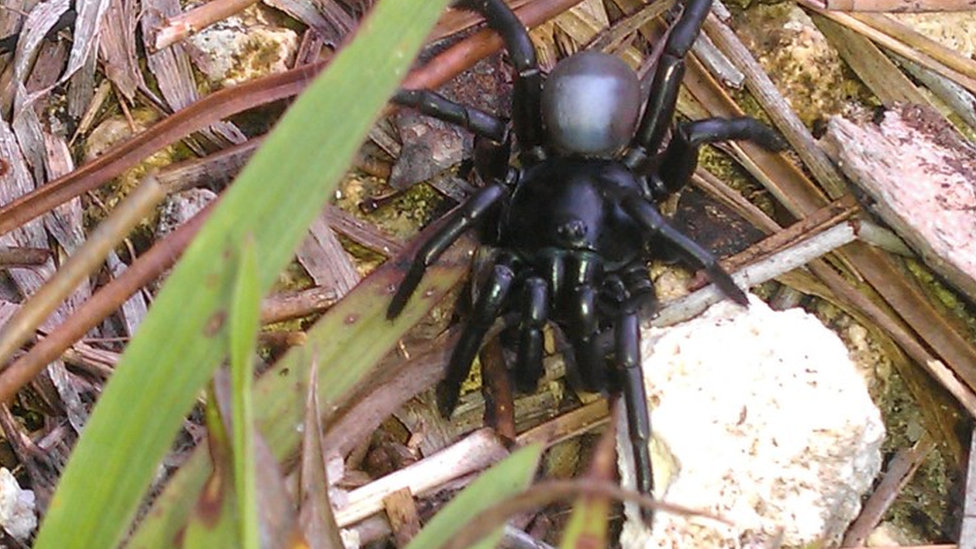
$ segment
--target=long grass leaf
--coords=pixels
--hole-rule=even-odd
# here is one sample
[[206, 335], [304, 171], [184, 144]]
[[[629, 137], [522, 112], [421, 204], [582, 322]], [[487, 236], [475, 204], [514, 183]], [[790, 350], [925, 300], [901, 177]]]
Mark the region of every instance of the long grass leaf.
[[359, 29], [357, 39], [341, 52], [329, 69], [298, 99], [223, 199], [158, 296], [155, 305], [122, 358], [68, 464], [37, 539], [37, 548], [114, 547], [122, 538], [165, 453], [200, 390], [226, 354], [225, 321], [234, 269], [228, 254], [247, 234], [253, 235], [259, 261], [259, 291], [264, 294], [294, 251], [306, 228], [333, 190], [368, 130], [407, 68], [447, 0], [390, 0], [380, 2]]
[[252, 387], [254, 374], [253, 364], [257, 333], [260, 327], [260, 295], [257, 278], [258, 268], [252, 239], [246, 238], [240, 251], [230, 319], [230, 361], [231, 367], [233, 454], [235, 495], [237, 503], [237, 518], [239, 546], [243, 549], [260, 549], [259, 539], [255, 461], [254, 419]]
[[[488, 470], [443, 508], [408, 545], [406, 549], [426, 549], [442, 547], [464, 526], [470, 522], [478, 520], [479, 513], [498, 503], [523, 491], [529, 486], [537, 468], [543, 446], [536, 444], [532, 444], [517, 451]], [[480, 541], [473, 546], [479, 549], [489, 549], [496, 546], [502, 534], [503, 524], [499, 524], [492, 535]]]

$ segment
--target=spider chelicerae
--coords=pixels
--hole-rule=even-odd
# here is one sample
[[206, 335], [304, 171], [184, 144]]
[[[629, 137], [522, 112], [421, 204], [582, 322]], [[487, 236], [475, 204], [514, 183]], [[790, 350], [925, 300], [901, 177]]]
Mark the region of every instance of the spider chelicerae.
[[[639, 318], [653, 313], [658, 303], [645, 262], [664, 246], [679, 252], [703, 271], [728, 297], [745, 306], [749, 300], [711, 253], [669, 224], [655, 204], [685, 186], [696, 167], [701, 144], [747, 138], [771, 150], [783, 148], [782, 140], [774, 131], [752, 118], [716, 118], [675, 124], [666, 148], [664, 142], [674, 114], [677, 94], [685, 67], [684, 58], [699, 34], [713, 0], [688, 0], [670, 29], [645, 101], [636, 74], [618, 57], [589, 50], [562, 59], [545, 78], [537, 65], [535, 50], [523, 25], [503, 0], [463, 0], [455, 6], [478, 12], [503, 39], [515, 75], [510, 123], [483, 111], [448, 100], [429, 90], [399, 90], [393, 102], [470, 130], [476, 137], [473, 166], [485, 185], [451, 213], [443, 226], [419, 249], [389, 305], [387, 318], [397, 318], [429, 266], [466, 230], [480, 227], [482, 242], [499, 250], [449, 361], [446, 377], [437, 388], [438, 407], [448, 417], [457, 404], [459, 389], [494, 319], [510, 312], [517, 313], [515, 377], [520, 389], [533, 390], [542, 374], [543, 330], [548, 321], [556, 324], [571, 343], [570, 358], [586, 390], [623, 394], [639, 491], [651, 495], [653, 483], [649, 451], [650, 423], [639, 356]], [[510, 164], [513, 148], [519, 162]]]

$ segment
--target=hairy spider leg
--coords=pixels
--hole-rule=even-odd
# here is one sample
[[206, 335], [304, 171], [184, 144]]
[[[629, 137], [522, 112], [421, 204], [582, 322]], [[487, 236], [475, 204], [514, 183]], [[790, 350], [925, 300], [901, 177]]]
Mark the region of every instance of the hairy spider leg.
[[456, 6], [476, 11], [485, 18], [489, 27], [501, 36], [508, 52], [509, 59], [515, 70], [513, 101], [511, 116], [514, 132], [523, 155], [530, 160], [542, 160], [545, 156], [543, 149], [544, 136], [541, 113], [542, 77], [538, 64], [534, 46], [525, 27], [508, 5], [501, 0], [461, 0]]
[[532, 275], [523, 282], [523, 296], [520, 304], [522, 308], [520, 317], [519, 330], [519, 339], [516, 363], [514, 372], [517, 385], [522, 392], [530, 392], [535, 391], [543, 371], [542, 365], [544, 350], [543, 330], [548, 319], [549, 301], [549, 287], [545, 280], [538, 276]]
[[580, 252], [571, 255], [567, 267], [567, 291], [564, 324], [573, 347], [575, 362], [581, 379], [586, 389], [593, 391], [603, 391], [607, 386], [607, 371], [604, 353], [598, 338], [599, 333], [597, 293], [596, 287], [603, 275], [602, 262], [596, 254]]
[[433, 234], [419, 249], [391, 301], [387, 311], [387, 318], [393, 320], [401, 313], [407, 302], [419, 284], [427, 268], [434, 263], [464, 232], [478, 224], [493, 207], [508, 196], [508, 189], [501, 183], [497, 182], [481, 189], [451, 213], [444, 225]]
[[657, 199], [661, 199], [681, 189], [690, 179], [698, 164], [698, 153], [701, 145], [711, 143], [733, 140], [749, 140], [770, 151], [776, 151], [786, 149], [786, 143], [777, 132], [761, 122], [751, 117], [739, 117], [735, 118], [711, 118], [678, 124], [663, 155], [660, 167], [656, 174], [652, 174], [650, 184], [652, 192]]
[[742, 289], [738, 287], [732, 278], [721, 266], [713, 254], [669, 224], [653, 204], [636, 194], [630, 194], [622, 199], [621, 205], [625, 212], [645, 227], [650, 233], [659, 235], [672, 244], [690, 256], [706, 273], [711, 281], [727, 296], [744, 307], [748, 305], [748, 298]]
[[513, 257], [507, 254], [495, 264], [487, 281], [482, 287], [470, 320], [466, 323], [450, 358], [446, 376], [438, 385], [436, 392], [439, 411], [445, 417], [449, 417], [457, 404], [462, 383], [467, 377], [473, 361], [479, 350], [484, 337], [505, 304], [515, 276], [512, 265]]
[[624, 160], [625, 164], [632, 169], [639, 169], [648, 157], [656, 154], [662, 143], [666, 132], [674, 114], [676, 101], [680, 84], [685, 71], [685, 57], [700, 33], [701, 27], [711, 8], [712, 0], [689, 0], [677, 21], [669, 31], [663, 51], [656, 68], [649, 95], [639, 127]]

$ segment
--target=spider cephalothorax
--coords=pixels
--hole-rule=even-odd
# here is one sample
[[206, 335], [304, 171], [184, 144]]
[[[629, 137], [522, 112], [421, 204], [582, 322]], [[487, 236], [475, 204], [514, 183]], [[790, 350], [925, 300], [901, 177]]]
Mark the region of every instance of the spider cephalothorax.
[[548, 76], [543, 89], [541, 104], [543, 121], [549, 141], [560, 153], [604, 156], [618, 151], [628, 144], [634, 133], [640, 112], [640, 85], [636, 75], [623, 61], [614, 56], [594, 51], [583, 51], [561, 61]]
[[[711, 0], [689, 0], [671, 29], [643, 107], [637, 77], [623, 61], [602, 53], [582, 52], [560, 61], [544, 83], [526, 30], [502, 0], [465, 0], [458, 5], [479, 12], [503, 38], [515, 73], [511, 124], [519, 168], [509, 166], [511, 140], [505, 123], [491, 114], [452, 102], [428, 90], [400, 90], [393, 101], [467, 128], [477, 135], [474, 163], [486, 185], [452, 213], [442, 228], [421, 247], [388, 307], [388, 318], [396, 318], [417, 286], [425, 271], [466, 229], [482, 227], [482, 240], [499, 251], [450, 359], [446, 376], [437, 389], [440, 411], [448, 416], [457, 404], [458, 393], [488, 329], [497, 317], [510, 311], [518, 314], [515, 376], [521, 388], [533, 389], [542, 374], [542, 330], [549, 321], [557, 325], [572, 344], [571, 358], [586, 389], [624, 394], [639, 489], [650, 494], [653, 485], [649, 452], [650, 424], [639, 358], [639, 316], [653, 310], [657, 302], [645, 262], [661, 243], [679, 251], [709, 276], [728, 297], [745, 306], [747, 299], [711, 253], [667, 223], [654, 204], [685, 185], [695, 168], [700, 144], [731, 139], [751, 139], [773, 150], [782, 144], [775, 132], [751, 118], [713, 119], [676, 124], [667, 147], [660, 151], [671, 122], [686, 55], [711, 7]], [[600, 335], [607, 335], [614, 343], [607, 350]]]

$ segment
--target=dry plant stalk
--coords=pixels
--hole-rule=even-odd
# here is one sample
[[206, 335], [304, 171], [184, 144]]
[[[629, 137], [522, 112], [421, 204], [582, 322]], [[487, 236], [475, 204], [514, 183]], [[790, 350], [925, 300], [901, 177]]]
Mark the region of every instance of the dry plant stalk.
[[0, 365], [4, 364], [14, 352], [34, 335], [37, 329], [88, 276], [100, 269], [105, 258], [112, 250], [164, 197], [164, 189], [149, 175], [138, 188], [124, 200], [108, 219], [101, 223], [80, 248], [57, 270], [56, 274], [22, 304], [20, 308], [0, 329]]
[[346, 527], [382, 510], [384, 498], [397, 490], [409, 489], [411, 493], [420, 494], [443, 485], [449, 481], [480, 471], [508, 455], [508, 451], [504, 443], [493, 430], [485, 428], [477, 431], [451, 446], [429, 457], [355, 490], [349, 493], [348, 503], [336, 511], [336, 520], [340, 527]]
[[[903, 30], [899, 38], [887, 33], [896, 23], [885, 24], [886, 31], [875, 27], [875, 25], [882, 26], [883, 17], [876, 15], [864, 15], [857, 17], [845, 13], [817, 10], [818, 13], [870, 39], [885, 48], [899, 55], [935, 72], [976, 94], [976, 78], [972, 77], [974, 65], [954, 52], [909, 30]], [[912, 45], [907, 44], [904, 40], [908, 36], [912, 37]], [[924, 51], [917, 45], [926, 44]]]
[[802, 4], [812, 8], [836, 11], [863, 12], [932, 12], [955, 11], [967, 11], [976, 8], [976, 0], [797, 0]]
[[153, 52], [159, 51], [199, 31], [216, 22], [226, 18], [258, 2], [258, 0], [213, 0], [194, 9], [185, 12], [180, 15], [166, 19], [165, 23], [157, 29], [154, 36], [146, 42], [150, 44]]

